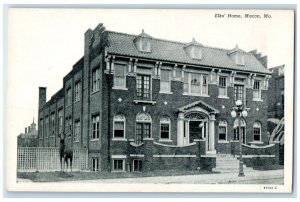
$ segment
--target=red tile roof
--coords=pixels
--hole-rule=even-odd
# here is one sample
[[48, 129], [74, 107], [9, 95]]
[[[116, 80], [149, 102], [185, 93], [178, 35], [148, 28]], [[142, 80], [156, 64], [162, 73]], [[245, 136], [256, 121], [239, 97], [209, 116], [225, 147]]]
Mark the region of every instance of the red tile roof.
[[160, 61], [164, 61], [187, 64], [196, 65], [200, 65], [240, 71], [254, 72], [257, 73], [271, 74], [271, 72], [261, 64], [259, 60], [251, 53], [244, 52], [245, 58], [245, 65], [238, 65], [229, 57], [228, 53], [230, 50], [205, 46], [202, 47], [202, 60], [193, 59], [185, 52], [184, 48], [188, 43], [184, 43], [152, 38], [147, 39], [151, 41], [151, 52], [140, 52], [135, 45], [134, 40], [138, 35], [133, 35], [116, 32], [108, 31], [108, 40], [109, 44], [107, 48], [108, 53], [126, 56], [152, 59]]

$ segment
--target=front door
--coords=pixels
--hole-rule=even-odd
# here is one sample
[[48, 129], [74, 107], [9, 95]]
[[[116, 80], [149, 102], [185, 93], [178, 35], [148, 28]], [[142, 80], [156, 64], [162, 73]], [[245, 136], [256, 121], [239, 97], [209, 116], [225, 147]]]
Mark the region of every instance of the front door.
[[186, 120], [184, 126], [184, 145], [186, 145], [194, 142], [195, 139], [205, 139], [207, 142], [207, 121], [205, 120]]

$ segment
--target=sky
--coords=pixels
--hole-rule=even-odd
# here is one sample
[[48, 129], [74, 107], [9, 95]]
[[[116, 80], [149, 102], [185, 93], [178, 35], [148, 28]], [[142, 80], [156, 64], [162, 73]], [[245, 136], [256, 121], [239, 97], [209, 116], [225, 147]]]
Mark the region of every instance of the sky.
[[[83, 56], [84, 34], [88, 28], [94, 29], [100, 22], [109, 30], [133, 34], [140, 34], [142, 29], [152, 37], [183, 42], [190, 42], [194, 38], [203, 45], [228, 49], [233, 49], [237, 43], [242, 50], [249, 51], [256, 49], [264, 55], [268, 55], [268, 68], [285, 64], [286, 71], [292, 70], [293, 66], [294, 31], [293, 13], [288, 11], [239, 10], [170, 10], [136, 10], [132, 10], [88, 9], [22, 9], [10, 8], [8, 14], [8, 24], [7, 38], [8, 48], [7, 53], [6, 82], [7, 96], [6, 94], [7, 129], [8, 135], [15, 137], [21, 133], [33, 120], [33, 116], [37, 123], [38, 101], [38, 86], [47, 87], [47, 100], [62, 87], [63, 77], [71, 70], [73, 65]], [[255, 15], [260, 14], [262, 18], [216, 18], [215, 14], [233, 14], [240, 15], [251, 14]], [[272, 18], [263, 18], [264, 14], [268, 14]]]

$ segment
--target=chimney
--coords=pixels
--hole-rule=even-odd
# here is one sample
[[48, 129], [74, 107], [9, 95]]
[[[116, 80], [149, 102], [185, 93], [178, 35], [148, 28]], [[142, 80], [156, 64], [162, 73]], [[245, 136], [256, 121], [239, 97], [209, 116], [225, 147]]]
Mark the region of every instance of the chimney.
[[46, 102], [46, 87], [39, 87], [39, 109], [41, 109]]
[[25, 127], [25, 134], [27, 134], [27, 127]]
[[29, 125], [28, 128], [28, 134], [31, 130], [30, 126]]

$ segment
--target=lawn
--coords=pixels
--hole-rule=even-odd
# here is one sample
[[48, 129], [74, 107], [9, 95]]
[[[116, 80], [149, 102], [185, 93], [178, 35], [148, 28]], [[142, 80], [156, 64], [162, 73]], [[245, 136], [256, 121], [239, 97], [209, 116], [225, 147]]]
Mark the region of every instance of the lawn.
[[160, 171], [138, 172], [118, 172], [114, 173], [106, 172], [62, 172], [58, 171], [52, 172], [17, 172], [17, 178], [28, 179], [34, 182], [52, 182], [65, 181], [88, 180], [103, 179], [126, 178], [151, 177], [156, 176], [169, 176], [192, 175], [197, 175], [210, 174], [217, 173], [212, 171], [192, 170], [188, 171], [176, 170], [158, 170]]

